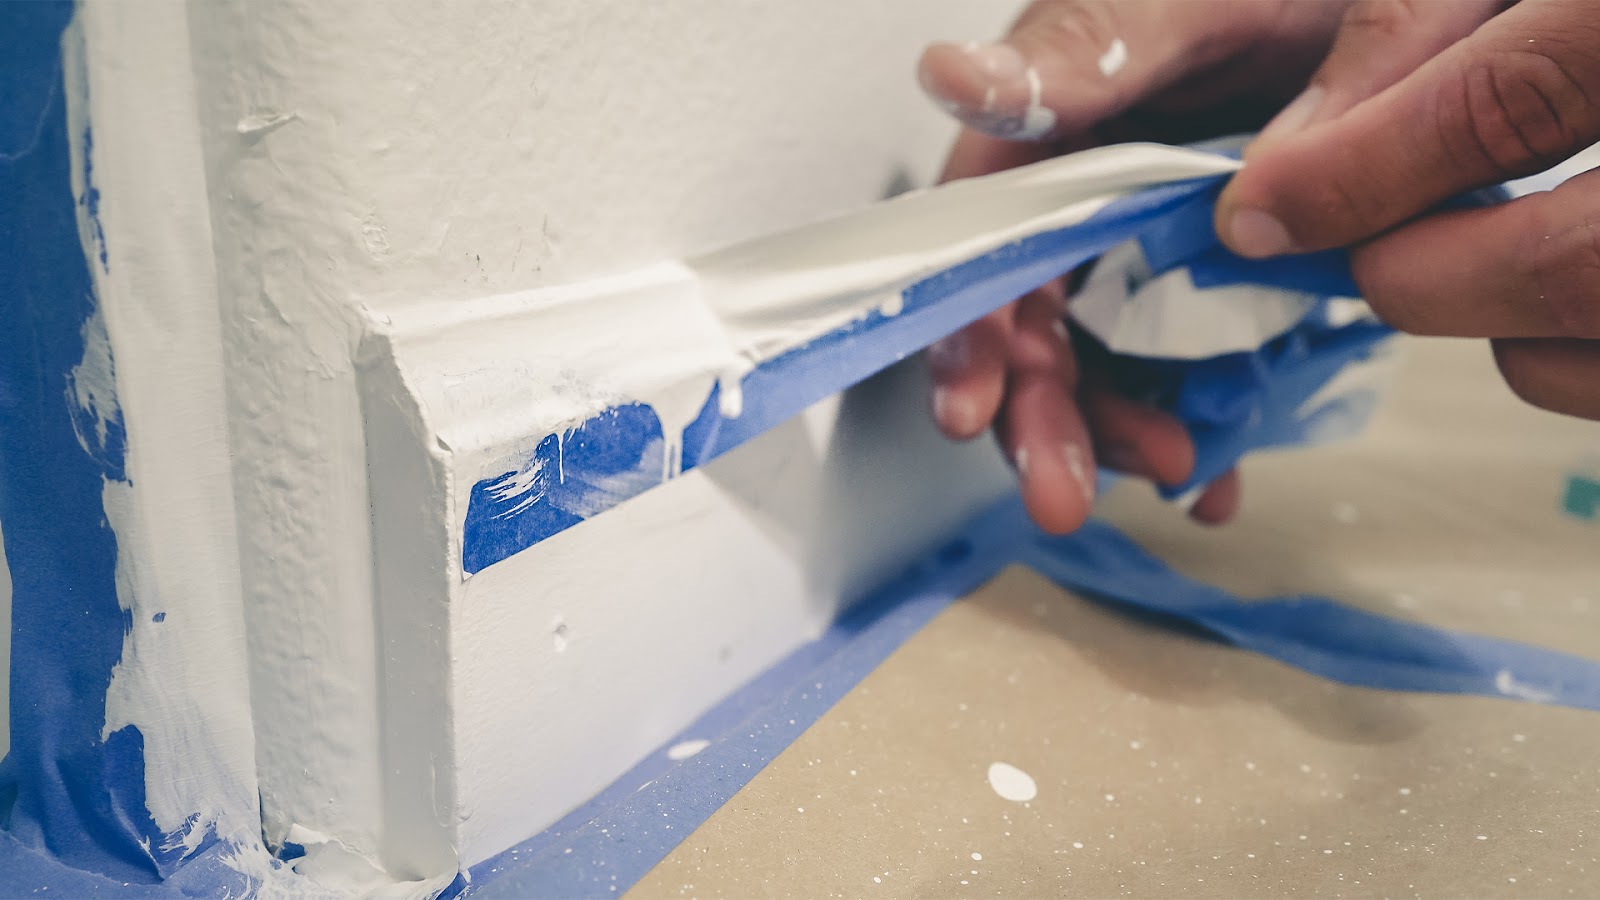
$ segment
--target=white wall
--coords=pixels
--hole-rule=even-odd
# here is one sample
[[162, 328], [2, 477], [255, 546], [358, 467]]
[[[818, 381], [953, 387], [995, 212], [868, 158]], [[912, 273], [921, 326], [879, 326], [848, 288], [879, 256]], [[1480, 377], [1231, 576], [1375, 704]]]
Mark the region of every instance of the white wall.
[[[167, 756], [146, 767], [162, 821], [181, 821], [209, 795], [244, 797], [210, 816], [253, 832], [257, 775], [267, 835], [327, 836], [403, 878], [436, 878], [435, 858], [406, 853], [387, 775], [386, 668], [415, 662], [384, 658], [375, 585], [366, 430], [352, 357], [367, 318], [422, 301], [451, 302], [572, 283], [692, 254], [872, 202], [896, 180], [928, 181], [954, 129], [917, 91], [913, 63], [926, 40], [990, 37], [1019, 1], [542, 0], [538, 2], [379, 0], [194, 3], [83, 5], [89, 103], [71, 99], [93, 122], [106, 240], [119, 264], [101, 290], [138, 487], [113, 525], [127, 554], [130, 610], [185, 610], [131, 636], [148, 665], [122, 680], [121, 700], [166, 710], [160, 690], [194, 693], [172, 708]], [[903, 369], [841, 404], [827, 404], [706, 468], [424, 599], [449, 611], [449, 656], [435, 673], [447, 705], [403, 710], [443, 746], [428, 795], [445, 851], [472, 862], [532, 833], [604, 783], [727, 690], [821, 628], [843, 600], [1005, 480], [983, 448], [951, 449], [930, 433], [916, 368]], [[225, 749], [228, 791], [165, 772], [218, 776], [192, 747]], [[191, 616], [210, 622], [188, 649], [161, 643]], [[156, 678], [171, 663], [186, 665], [187, 677]], [[559, 615], [564, 650], [551, 639]]]
[[[335, 271], [300, 273], [313, 287], [341, 287], [341, 299], [467, 297], [569, 282], [688, 255], [873, 200], [902, 166], [919, 180], [932, 176], [952, 129], [917, 88], [913, 66], [927, 40], [993, 34], [1018, 3], [827, 0], [803, 4], [689, 0], [643, 4], [618, 0], [317, 3], [302, 0], [283, 4], [194, 4], [197, 60], [219, 185], [250, 192], [227, 203], [226, 219], [270, 229], [276, 215], [294, 214], [298, 239], [316, 248]], [[268, 158], [285, 167], [283, 172], [255, 171]], [[288, 277], [293, 260], [274, 269]]]
[[[186, 364], [195, 395], [226, 389], [227, 453], [231, 473], [192, 479], [185, 490], [234, 500], [254, 746], [265, 834], [310, 842], [319, 833], [401, 878], [438, 878], [439, 851], [473, 862], [537, 831], [747, 677], [820, 630], [840, 604], [1004, 483], [986, 447], [951, 449], [931, 433], [916, 369], [900, 372], [840, 407], [831, 403], [719, 462], [424, 599], [450, 608], [450, 653], [432, 681], [448, 687], [447, 708], [386, 702], [386, 672], [415, 661], [387, 659], [376, 636], [399, 627], [376, 595], [367, 442], [353, 355], [368, 317], [423, 301], [454, 301], [565, 284], [686, 256], [873, 202], [894, 182], [930, 180], [954, 129], [917, 90], [914, 62], [925, 41], [992, 36], [1018, 3], [829, 0], [803, 4], [692, 0], [544, 0], [539, 3], [287, 0], [281, 3], [188, 4], [188, 59], [169, 42], [182, 26], [125, 21], [118, 4], [86, 5], [92, 108], [117, 128], [96, 127], [96, 172], [105, 172], [108, 244], [163, 242], [122, 298], [128, 310], [157, 310], [199, 328], [213, 299], [223, 335], [221, 368]], [[434, 784], [401, 799], [387, 779], [397, 711], [442, 745]], [[110, 321], [118, 372], [161, 371], [171, 353], [124, 321]], [[139, 185], [169, 184], [185, 215], [179, 231]], [[419, 796], [442, 834], [410, 836], [409, 801]], [[562, 615], [574, 636], [559, 659], [549, 657], [551, 616]], [[124, 393], [125, 411], [164, 400], [153, 381]], [[129, 414], [130, 443], [155, 441], [144, 418]], [[196, 159], [204, 159], [204, 198], [194, 200]], [[637, 559], [672, 561], [670, 572], [638, 567]], [[215, 262], [215, 298], [200, 292]]]

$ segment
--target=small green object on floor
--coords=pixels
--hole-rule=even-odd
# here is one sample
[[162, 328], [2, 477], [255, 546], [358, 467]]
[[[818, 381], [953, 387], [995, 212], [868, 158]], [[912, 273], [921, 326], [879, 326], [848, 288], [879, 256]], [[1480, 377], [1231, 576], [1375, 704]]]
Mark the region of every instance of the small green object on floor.
[[1568, 479], [1563, 501], [1563, 508], [1568, 515], [1588, 521], [1600, 520], [1600, 481], [1581, 475], [1572, 475]]

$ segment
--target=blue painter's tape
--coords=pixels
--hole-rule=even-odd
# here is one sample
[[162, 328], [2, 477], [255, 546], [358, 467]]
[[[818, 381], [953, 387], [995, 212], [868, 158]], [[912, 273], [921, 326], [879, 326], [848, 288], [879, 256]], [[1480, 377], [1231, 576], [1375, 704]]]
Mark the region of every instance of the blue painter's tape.
[[1002, 528], [982, 523], [940, 548], [930, 559], [910, 568], [846, 613], [820, 638], [776, 665], [686, 729], [679, 739], [709, 739], [708, 747], [685, 761], [671, 761], [664, 752], [651, 756], [605, 791], [543, 833], [471, 869], [472, 880], [462, 895], [475, 898], [594, 897], [618, 896], [637, 881], [904, 642], [952, 602], [990, 578], [1017, 544], [1007, 511]]
[[[1237, 256], [1222, 245], [1214, 230], [1213, 209], [1218, 189], [1194, 199], [1141, 234], [1141, 248], [1156, 274], [1180, 267], [1188, 268], [1193, 285], [1201, 289], [1237, 284], [1253, 284], [1325, 297], [1358, 297], [1362, 295], [1349, 269], [1347, 252], [1338, 249], [1255, 261]], [[1497, 186], [1467, 193], [1441, 204], [1439, 211], [1466, 209], [1497, 204], [1509, 199], [1509, 192]]]
[[[904, 291], [902, 312], [893, 316], [875, 313], [763, 364], [742, 379], [742, 415], [729, 420], [720, 415], [716, 388], [682, 436], [681, 471], [691, 470], [964, 325], [1130, 239], [1137, 238], [1154, 272], [1184, 267], [1198, 288], [1243, 283], [1330, 298], [1357, 296], [1343, 250], [1268, 260], [1246, 260], [1224, 249], [1213, 230], [1212, 216], [1220, 175], [1153, 188], [1115, 202], [1082, 223], [1023, 239], [923, 280]], [[1354, 433], [1370, 414], [1379, 399], [1370, 391], [1356, 391], [1312, 407], [1306, 405], [1343, 368], [1367, 360], [1392, 330], [1372, 322], [1329, 322], [1325, 300], [1284, 335], [1256, 351], [1197, 361], [1145, 360], [1158, 403], [1187, 425], [1196, 445], [1197, 464], [1189, 481], [1163, 490], [1174, 498], [1224, 473], [1250, 451], [1308, 443], [1336, 433]], [[609, 458], [598, 463], [605, 489], [588, 490], [596, 481], [568, 454], [566, 466], [577, 487], [549, 488], [544, 476], [565, 442], [588, 432], [624, 427], [629, 418], [607, 410], [563, 436], [548, 435], [522, 469], [479, 481], [471, 491], [463, 536], [464, 569], [471, 574], [570, 526], [664, 480], [652, 457], [629, 476]], [[1490, 192], [1457, 200], [1453, 205], [1490, 203], [1504, 194]]]
[[[1272, 448], [1308, 444], [1358, 432], [1380, 399], [1372, 389], [1352, 390], [1313, 406], [1307, 405], [1343, 368], [1368, 361], [1393, 331], [1373, 320], [1351, 324], [1328, 321], [1327, 299], [1360, 296], [1343, 249], [1256, 261], [1239, 257], [1222, 245], [1213, 227], [1213, 207], [1219, 188], [1212, 188], [1154, 222], [1138, 236], [1147, 262], [1156, 274], [1183, 267], [1198, 290], [1245, 283], [1312, 295], [1322, 301], [1288, 332], [1255, 351], [1196, 361], [1146, 361], [1157, 402], [1187, 426], [1196, 448], [1196, 466], [1187, 482], [1162, 488], [1163, 497], [1177, 498], [1225, 473], [1248, 453]], [[1503, 202], [1509, 194], [1497, 186], [1463, 195], [1441, 205], [1442, 210], [1478, 207]]]
[[1020, 560], [1058, 583], [1141, 612], [1162, 615], [1207, 632], [1239, 648], [1262, 654], [1336, 682], [1378, 689], [1502, 697], [1600, 711], [1600, 661], [1515, 642], [1437, 628], [1374, 614], [1322, 597], [1301, 595], [1249, 601], [1178, 574], [1105, 522], [1091, 521], [1082, 531], [1066, 538], [1034, 535]]
[[224, 857], [232, 849], [222, 842], [214, 842], [172, 871], [165, 881], [150, 883], [110, 876], [69, 866], [47, 850], [27, 846], [6, 831], [0, 831], [0, 897], [40, 896], [91, 900], [95, 898], [161, 898], [165, 900], [183, 900], [187, 898], [250, 897], [255, 886], [253, 881], [228, 865]]
[[1160, 488], [1164, 497], [1176, 497], [1227, 472], [1248, 453], [1269, 448], [1319, 443], [1319, 435], [1352, 433], [1369, 418], [1380, 399], [1374, 390], [1353, 390], [1314, 407], [1307, 403], [1345, 367], [1369, 359], [1380, 344], [1394, 333], [1387, 327], [1374, 322], [1330, 328], [1307, 321], [1252, 353], [1237, 353], [1200, 361], [1176, 363], [1152, 361], [1151, 371], [1160, 373], [1158, 391], [1166, 397], [1159, 405], [1169, 409], [1188, 427], [1196, 449], [1196, 466], [1187, 482]]
[[1360, 293], [1350, 274], [1345, 252], [1337, 251], [1255, 260], [1240, 257], [1225, 248], [1214, 230], [1213, 211], [1221, 187], [1213, 187], [1153, 223], [1139, 234], [1140, 247], [1151, 270], [1157, 274], [1180, 268], [1188, 268], [1193, 285], [1201, 289], [1237, 284], [1253, 284], [1327, 297], [1358, 297]]
[[1237, 284], [1253, 284], [1325, 298], [1288, 332], [1256, 350], [1196, 361], [1146, 360], [1144, 369], [1157, 405], [1171, 412], [1186, 425], [1195, 444], [1196, 467], [1182, 484], [1161, 487], [1162, 496], [1174, 499], [1222, 475], [1251, 451], [1316, 442], [1317, 434], [1355, 433], [1371, 414], [1379, 399], [1372, 391], [1355, 391], [1313, 408], [1306, 405], [1342, 368], [1368, 360], [1379, 344], [1394, 332], [1378, 323], [1330, 324], [1326, 316], [1326, 297], [1359, 297], [1344, 250], [1252, 261], [1235, 255], [1221, 244], [1213, 225], [1213, 208], [1219, 188], [1191, 200], [1140, 234], [1141, 249], [1154, 274], [1184, 267], [1194, 285], [1201, 290]]
[[827, 397], [916, 352], [941, 337], [1094, 258], [1122, 242], [1212, 184], [1214, 179], [1199, 179], [1151, 189], [1112, 204], [1083, 223], [1023, 239], [925, 279], [904, 291], [902, 311], [893, 317], [875, 313], [854, 324], [773, 359], [750, 373], [744, 380], [744, 410], [738, 418], [724, 422], [709, 458], [722, 454]]
[[666, 476], [662, 426], [652, 407], [633, 403], [609, 408], [562, 435], [546, 435], [522, 469], [477, 482], [472, 489], [464, 533], [463, 566], [472, 573], [659, 484]]
[[[742, 415], [731, 420], [720, 417], [716, 388], [683, 434], [681, 470], [693, 469], [759, 435], [816, 402], [858, 382], [945, 335], [1105, 252], [1212, 187], [1217, 179], [1199, 179], [1154, 188], [1117, 201], [1080, 224], [1023, 239], [923, 280], [904, 292], [902, 312], [891, 317], [877, 313], [762, 364], [742, 379]], [[522, 469], [478, 481], [471, 491], [463, 534], [463, 568], [471, 574], [601, 511], [605, 506], [590, 501], [609, 498], [618, 502], [630, 496], [619, 484], [636, 493], [660, 482], [662, 468], [647, 462], [634, 479], [624, 479], [607, 458], [602, 475], [610, 486], [573, 505], [569, 494], [523, 490], [557, 458], [561, 444], [593, 428], [609, 429], [614, 410], [606, 410], [564, 436], [546, 436]], [[586, 478], [569, 453], [565, 462], [568, 477]]]
[[[42, 886], [91, 897], [100, 889], [59, 871], [84, 870], [105, 876], [108, 885], [150, 885], [175, 872], [179, 852], [156, 827], [145, 805], [143, 738], [135, 728], [124, 728], [102, 739], [106, 695], [129, 622], [118, 601], [115, 581], [116, 541], [104, 518], [102, 494], [106, 480], [125, 480], [123, 425], [114, 403], [98, 396], [99, 409], [80, 409], [72, 378], [95, 334], [88, 327], [95, 309], [92, 278], [79, 233], [79, 205], [94, 229], [97, 199], [85, 133], [85, 194], [73, 197], [60, 42], [75, 7], [72, 2], [0, 3], [0, 190], [0, 515], [12, 577], [10, 750], [0, 768], [0, 885], [8, 895]], [[99, 241], [98, 265], [112, 264]], [[97, 361], [109, 371], [109, 355]]]
[[1096, 520], [1068, 538], [1038, 533], [1014, 497], [981, 515], [958, 537], [863, 601], [824, 635], [751, 683], [683, 732], [678, 740], [709, 740], [706, 750], [681, 762], [656, 753], [585, 805], [540, 835], [472, 869], [472, 881], [461, 893], [472, 898], [607, 897], [625, 892], [894, 651], [941, 611], [1013, 562], [1024, 564], [1061, 585], [1121, 609], [1205, 634], [1335, 681], [1369, 688], [1492, 696], [1600, 711], [1600, 662], [1519, 643], [1440, 629], [1374, 614], [1319, 597], [1297, 596], [1247, 601], [1174, 572], [1111, 526]]

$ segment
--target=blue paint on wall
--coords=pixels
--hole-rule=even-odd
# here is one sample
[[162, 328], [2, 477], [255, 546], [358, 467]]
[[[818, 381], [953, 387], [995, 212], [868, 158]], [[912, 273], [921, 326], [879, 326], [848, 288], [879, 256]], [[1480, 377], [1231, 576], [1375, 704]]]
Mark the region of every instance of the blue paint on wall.
[[[91, 185], [82, 198], [73, 197], [60, 53], [60, 36], [73, 15], [71, 2], [0, 3], [0, 192], [0, 513], [13, 580], [11, 663], [11, 748], [0, 769], [0, 885], [37, 883], [33, 859], [99, 873], [121, 883], [148, 884], [171, 872], [179, 852], [168, 848], [145, 807], [143, 741], [137, 729], [125, 728], [102, 740], [106, 693], [129, 623], [116, 598], [116, 541], [104, 518], [102, 491], [106, 479], [125, 480], [123, 423], [109, 401], [86, 415], [73, 400], [72, 369], [85, 358], [86, 328], [95, 308], [91, 275], [78, 230], [78, 203], [97, 229], [98, 195]], [[102, 238], [94, 234], [101, 266], [110, 264]]]

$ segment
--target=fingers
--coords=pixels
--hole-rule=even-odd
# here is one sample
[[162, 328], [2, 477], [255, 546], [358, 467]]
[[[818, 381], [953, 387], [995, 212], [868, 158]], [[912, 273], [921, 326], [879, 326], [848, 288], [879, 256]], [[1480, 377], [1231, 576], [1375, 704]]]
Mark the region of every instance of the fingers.
[[[1039, 140], [1084, 129], [1124, 109], [1141, 80], [1148, 80], [1153, 67], [1175, 54], [1176, 30], [1144, 27], [1143, 5], [1077, 0], [1038, 0], [1025, 11], [1008, 37], [1003, 41], [957, 45], [944, 43], [928, 46], [919, 63], [919, 82], [934, 100], [973, 129], [992, 136], [1012, 140]], [[1129, 53], [1129, 39], [1142, 48], [1137, 60]]]
[[[932, 406], [935, 423], [948, 438], [967, 441], [989, 429], [1004, 397], [1007, 359], [1016, 303], [988, 315], [928, 348], [925, 356], [933, 382]], [[1053, 154], [1046, 145], [1004, 141], [963, 128], [947, 160], [940, 182], [983, 175], [1039, 161]]]
[[[1095, 463], [1162, 484], [1178, 484], [1188, 478], [1194, 467], [1194, 448], [1186, 429], [1168, 413], [1138, 403], [1101, 384], [1077, 392], [1078, 366], [1063, 318], [1061, 288], [1053, 285], [935, 345], [927, 355], [935, 380], [934, 411], [941, 430], [953, 439], [969, 439], [994, 423], [999, 440], [1017, 472], [1024, 502], [1032, 518], [1046, 531], [1065, 534], [1079, 527], [1091, 512], [1095, 495]], [[1197, 521], [1214, 525], [1231, 519], [1240, 504], [1237, 474], [1230, 472], [1207, 487], [1188, 513]]]
[[1552, 191], [1536, 193], [1499, 206], [1429, 216], [1353, 250], [1352, 273], [1377, 315], [1394, 327], [1416, 334], [1437, 336], [1533, 338], [1600, 338], [1600, 174], [1600, 170], [1574, 178]]
[[1087, 429], [1068, 392], [1060, 382], [1036, 372], [1015, 374], [1006, 406], [1001, 434], [1002, 443], [1017, 472], [1024, 504], [1031, 518], [1043, 529], [1053, 534], [1065, 534], [1077, 529], [1087, 519], [1094, 499], [1095, 473]]
[[919, 81], [933, 99], [973, 129], [992, 136], [1012, 140], [1038, 140], [1083, 132], [1199, 66], [1209, 65], [1254, 35], [1279, 11], [1267, 3], [1225, 4], [1196, 1], [1172, 4], [1102, 0], [1037, 0], [1024, 11], [1006, 40], [979, 44], [934, 44], [925, 51], [919, 63]]
[[1138, 476], [1163, 485], [1179, 485], [1193, 472], [1195, 457], [1192, 441], [1187, 431], [1180, 422], [1169, 414], [1129, 399], [1110, 389], [1090, 386], [1082, 394], [1082, 410], [1094, 439], [1095, 458], [1106, 467], [1126, 474]]
[[[1169, 414], [1136, 402], [1102, 384], [1077, 391], [1077, 362], [1063, 318], [1061, 288], [1054, 284], [932, 346], [927, 359], [935, 382], [933, 405], [936, 422], [946, 435], [959, 441], [972, 438], [993, 424], [1006, 454], [1017, 470], [1026, 507], [1042, 528], [1062, 534], [1075, 529], [1088, 517], [1095, 496], [1095, 462], [1115, 470], [1169, 485], [1182, 483], [1194, 469], [1194, 448], [1185, 427]], [[1189, 511], [1198, 522], [1217, 523], [1231, 518], [1238, 505], [1237, 477], [1227, 476], [1211, 484]]]
[[[1082, 394], [1082, 410], [1094, 439], [1096, 459], [1107, 468], [1144, 478], [1161, 485], [1179, 485], [1190, 477], [1195, 463], [1195, 451], [1191, 437], [1181, 423], [1168, 413], [1133, 401], [1114, 391], [1090, 386]], [[1189, 509], [1189, 517], [1204, 524], [1222, 524], [1232, 519], [1239, 509], [1241, 494], [1238, 470], [1231, 470], [1207, 486]]]
[[1019, 302], [1010, 347], [1006, 401], [998, 433], [1003, 448], [1018, 473], [1023, 501], [1032, 519], [1048, 532], [1063, 534], [1077, 529], [1088, 516], [1095, 496], [1095, 471], [1089, 432], [1075, 400], [1077, 372], [1063, 318], [1063, 303], [1058, 291], [1038, 291]]
[[1218, 200], [1216, 225], [1219, 234], [1233, 250], [1249, 258], [1310, 251], [1354, 243], [1385, 230], [1462, 191], [1543, 170], [1600, 137], [1600, 103], [1589, 102], [1600, 90], [1600, 19], [1591, 4], [1564, 0], [1525, 0], [1432, 59], [1394, 85], [1337, 117], [1289, 135], [1254, 154]]
[[1189, 514], [1192, 519], [1203, 524], [1214, 525], [1223, 524], [1231, 520], [1237, 513], [1241, 503], [1241, 482], [1237, 469], [1232, 469], [1208, 485], [1190, 509]]
[[1303, 93], [1286, 107], [1263, 129], [1246, 153], [1247, 159], [1270, 145], [1309, 126], [1332, 119], [1400, 80], [1432, 57], [1468, 35], [1506, 5], [1500, 0], [1452, 0], [1448, 2], [1427, 2], [1423, 0], [1358, 0], [1347, 12], [1331, 50]]
[[932, 403], [935, 422], [945, 435], [954, 440], [968, 440], [986, 431], [994, 419], [1004, 396], [1008, 347], [1015, 309], [1014, 305], [991, 314], [929, 347], [926, 353], [926, 359], [933, 382]]
[[1527, 403], [1550, 411], [1592, 420], [1600, 420], [1600, 342], [1568, 339], [1509, 339], [1493, 341], [1495, 359], [1505, 381], [1515, 394]]

